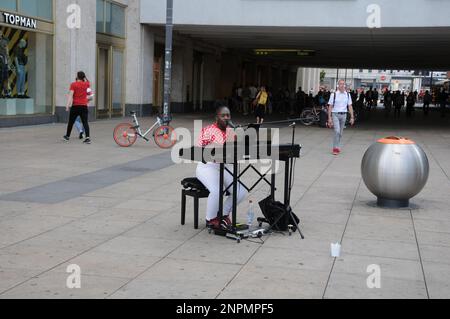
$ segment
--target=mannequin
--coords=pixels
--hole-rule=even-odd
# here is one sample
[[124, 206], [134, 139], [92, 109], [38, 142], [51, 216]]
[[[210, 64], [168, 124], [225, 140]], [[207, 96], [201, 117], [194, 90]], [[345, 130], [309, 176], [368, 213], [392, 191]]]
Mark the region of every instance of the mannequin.
[[9, 73], [9, 57], [8, 44], [9, 40], [3, 35], [3, 30], [0, 29], [0, 98], [10, 97]]
[[16, 50], [15, 59], [15, 63], [17, 74], [17, 80], [16, 84], [17, 92], [17, 97], [20, 98], [30, 98], [25, 95], [26, 67], [28, 62], [28, 58], [25, 54], [25, 50], [27, 46], [27, 42], [23, 39], [21, 39]]

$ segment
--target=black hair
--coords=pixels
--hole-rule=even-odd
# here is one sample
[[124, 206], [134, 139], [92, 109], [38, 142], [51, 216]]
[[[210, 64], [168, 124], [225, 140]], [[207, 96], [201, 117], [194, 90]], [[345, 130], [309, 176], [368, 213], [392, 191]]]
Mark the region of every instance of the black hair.
[[227, 108], [229, 107], [226, 105], [220, 105], [222, 106], [217, 106], [215, 112], [216, 115], [218, 115], [222, 109]]
[[77, 74], [77, 80], [86, 81], [87, 79], [85, 73], [83, 71], [79, 71]]

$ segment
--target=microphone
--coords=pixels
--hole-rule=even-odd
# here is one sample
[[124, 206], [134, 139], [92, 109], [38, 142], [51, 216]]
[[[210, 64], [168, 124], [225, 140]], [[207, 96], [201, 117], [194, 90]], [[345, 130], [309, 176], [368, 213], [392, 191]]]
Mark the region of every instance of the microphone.
[[240, 125], [236, 125], [230, 120], [228, 120], [227, 123], [228, 126], [234, 129], [238, 128], [239, 126], [240, 128]]

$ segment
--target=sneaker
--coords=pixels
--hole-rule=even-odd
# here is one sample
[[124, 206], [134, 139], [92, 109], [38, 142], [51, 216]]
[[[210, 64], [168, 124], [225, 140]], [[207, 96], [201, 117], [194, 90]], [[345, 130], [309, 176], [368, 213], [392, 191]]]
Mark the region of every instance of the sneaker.
[[208, 228], [219, 229], [220, 227], [220, 222], [218, 218], [217, 217], [213, 219], [208, 221], [207, 219], [206, 221], [206, 225]]
[[338, 155], [339, 154], [341, 153], [341, 149], [339, 148], [337, 148]]
[[225, 216], [224, 216], [222, 220], [223, 224], [224, 224], [228, 227], [231, 227], [232, 226], [232, 222], [230, 217], [231, 216], [227, 215]]
[[79, 138], [80, 140], [83, 139], [84, 135], [82, 131], [79, 135]]
[[209, 221], [207, 219], [206, 224], [206, 226], [209, 228], [216, 229], [220, 229], [227, 230], [228, 228], [229, 227], [225, 224], [224, 219], [221, 220], [217, 217]]
[[64, 135], [62, 139], [64, 140], [62, 141], [69, 142], [70, 138], [71, 137], [65, 136]]
[[339, 149], [337, 148], [333, 148], [332, 153], [334, 155], [339, 155]]
[[86, 138], [83, 143], [86, 144], [91, 144], [91, 142], [90, 138]]

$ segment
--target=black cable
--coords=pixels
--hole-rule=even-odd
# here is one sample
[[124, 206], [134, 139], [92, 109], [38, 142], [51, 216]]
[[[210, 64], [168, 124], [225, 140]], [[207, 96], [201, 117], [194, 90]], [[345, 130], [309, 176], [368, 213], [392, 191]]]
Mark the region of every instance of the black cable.
[[265, 243], [265, 241], [261, 238], [259, 238], [260, 241], [259, 242], [257, 241], [251, 240], [247, 238], [244, 238], [244, 240], [245, 240], [252, 243], [261, 244], [261, 245]]

